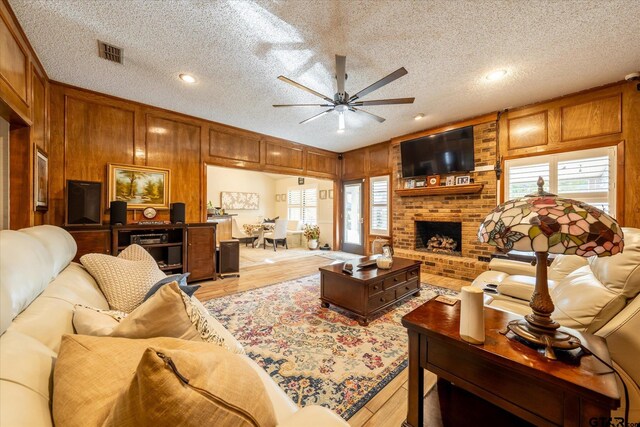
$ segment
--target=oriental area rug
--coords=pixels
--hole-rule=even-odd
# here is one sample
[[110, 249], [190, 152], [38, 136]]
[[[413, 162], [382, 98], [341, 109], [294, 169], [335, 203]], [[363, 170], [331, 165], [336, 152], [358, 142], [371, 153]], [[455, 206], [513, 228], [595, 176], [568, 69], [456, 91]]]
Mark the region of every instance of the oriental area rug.
[[244, 347], [248, 355], [270, 374], [273, 379], [299, 407], [316, 404], [328, 407], [347, 420], [352, 416], [407, 366], [407, 331], [401, 324], [401, 317], [438, 294], [456, 295], [455, 291], [423, 284], [420, 297], [412, 297], [391, 307], [371, 321], [368, 327], [361, 327], [352, 315], [336, 307], [322, 308], [320, 304], [320, 274], [315, 274], [297, 279], [208, 301], [204, 304], [213, 316], [219, 320]]

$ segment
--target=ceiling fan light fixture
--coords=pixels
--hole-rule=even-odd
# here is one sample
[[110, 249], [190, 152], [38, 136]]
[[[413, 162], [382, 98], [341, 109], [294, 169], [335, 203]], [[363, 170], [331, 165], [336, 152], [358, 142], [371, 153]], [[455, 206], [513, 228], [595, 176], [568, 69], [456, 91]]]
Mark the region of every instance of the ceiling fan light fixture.
[[192, 75], [184, 73], [183, 73], [179, 75], [179, 78], [184, 82], [191, 84], [195, 83], [196, 81], [195, 77], [192, 76]]
[[485, 76], [486, 79], [490, 81], [494, 81], [499, 80], [506, 76], [508, 70], [504, 69], [500, 69], [491, 72]]
[[345, 127], [345, 122], [344, 113], [339, 113], [338, 119], [339, 123], [338, 129], [340, 132], [340, 130], [344, 131]]

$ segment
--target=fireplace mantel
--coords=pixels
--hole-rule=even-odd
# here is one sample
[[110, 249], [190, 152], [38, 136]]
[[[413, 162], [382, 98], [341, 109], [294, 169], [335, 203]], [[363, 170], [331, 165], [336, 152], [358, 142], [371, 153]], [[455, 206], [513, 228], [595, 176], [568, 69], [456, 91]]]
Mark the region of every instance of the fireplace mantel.
[[408, 189], [395, 189], [396, 194], [402, 197], [408, 197], [436, 195], [465, 194], [472, 194], [481, 192], [485, 185], [481, 183], [473, 183], [475, 184], [449, 186], [429, 187], [424, 187]]

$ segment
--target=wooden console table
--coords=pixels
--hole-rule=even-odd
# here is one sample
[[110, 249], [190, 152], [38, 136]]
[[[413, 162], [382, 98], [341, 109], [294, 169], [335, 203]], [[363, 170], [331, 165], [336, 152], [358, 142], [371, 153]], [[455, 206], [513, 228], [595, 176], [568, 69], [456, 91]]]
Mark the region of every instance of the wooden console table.
[[[520, 419], [516, 422], [511, 421], [503, 425], [570, 426], [589, 426], [593, 417], [610, 417], [610, 411], [619, 407], [620, 399], [614, 374], [592, 356], [577, 357], [578, 350], [563, 353], [564, 361], [549, 361], [539, 352], [516, 340], [503, 336], [500, 332], [509, 321], [520, 317], [509, 313], [485, 307], [485, 345], [472, 345], [459, 338], [459, 317], [460, 303], [451, 306], [432, 300], [403, 317], [402, 323], [408, 329], [409, 345], [408, 414], [404, 426], [422, 427], [424, 423], [424, 368], [439, 376], [438, 388], [442, 417], [459, 412], [443, 408], [443, 395], [449, 395], [451, 390], [440, 390], [441, 385], [461, 390], [475, 399], [473, 407], [467, 404], [464, 410], [465, 422], [475, 425], [501, 425], [501, 423], [489, 421], [486, 414], [507, 411]], [[604, 339], [590, 334], [571, 331], [588, 348], [610, 364], [609, 353]], [[457, 425], [456, 421], [443, 424]]]
[[321, 273], [321, 299], [323, 308], [333, 304], [351, 312], [359, 317], [359, 323], [366, 327], [372, 315], [411, 295], [419, 295], [420, 289], [420, 261], [394, 257], [392, 268], [387, 270], [379, 269], [374, 266], [361, 269], [357, 269], [356, 265], [371, 258], [364, 257], [350, 262], [354, 265], [353, 275], [348, 275], [341, 272], [345, 263], [333, 264], [319, 269]]

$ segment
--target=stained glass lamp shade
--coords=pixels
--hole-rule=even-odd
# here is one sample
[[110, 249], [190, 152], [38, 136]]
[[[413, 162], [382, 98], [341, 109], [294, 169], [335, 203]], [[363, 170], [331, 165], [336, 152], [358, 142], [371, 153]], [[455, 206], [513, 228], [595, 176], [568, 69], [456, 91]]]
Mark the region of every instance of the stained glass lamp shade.
[[562, 198], [543, 190], [544, 181], [539, 177], [537, 193], [509, 201], [496, 207], [483, 221], [478, 232], [480, 242], [491, 244], [504, 251], [514, 250], [535, 252], [537, 262], [536, 267], [536, 281], [530, 304], [533, 313], [526, 316], [524, 320], [510, 322], [508, 329], [526, 341], [545, 346], [547, 358], [555, 359], [553, 348], [570, 349], [579, 347], [580, 341], [575, 337], [565, 332], [557, 331], [560, 325], [551, 319], [554, 306], [548, 291], [547, 270], [547, 261], [548, 253], [561, 254], [569, 254], [587, 257], [595, 256], [599, 257], [615, 255], [623, 250], [623, 233], [616, 220], [604, 212], [592, 206], [575, 200]]

